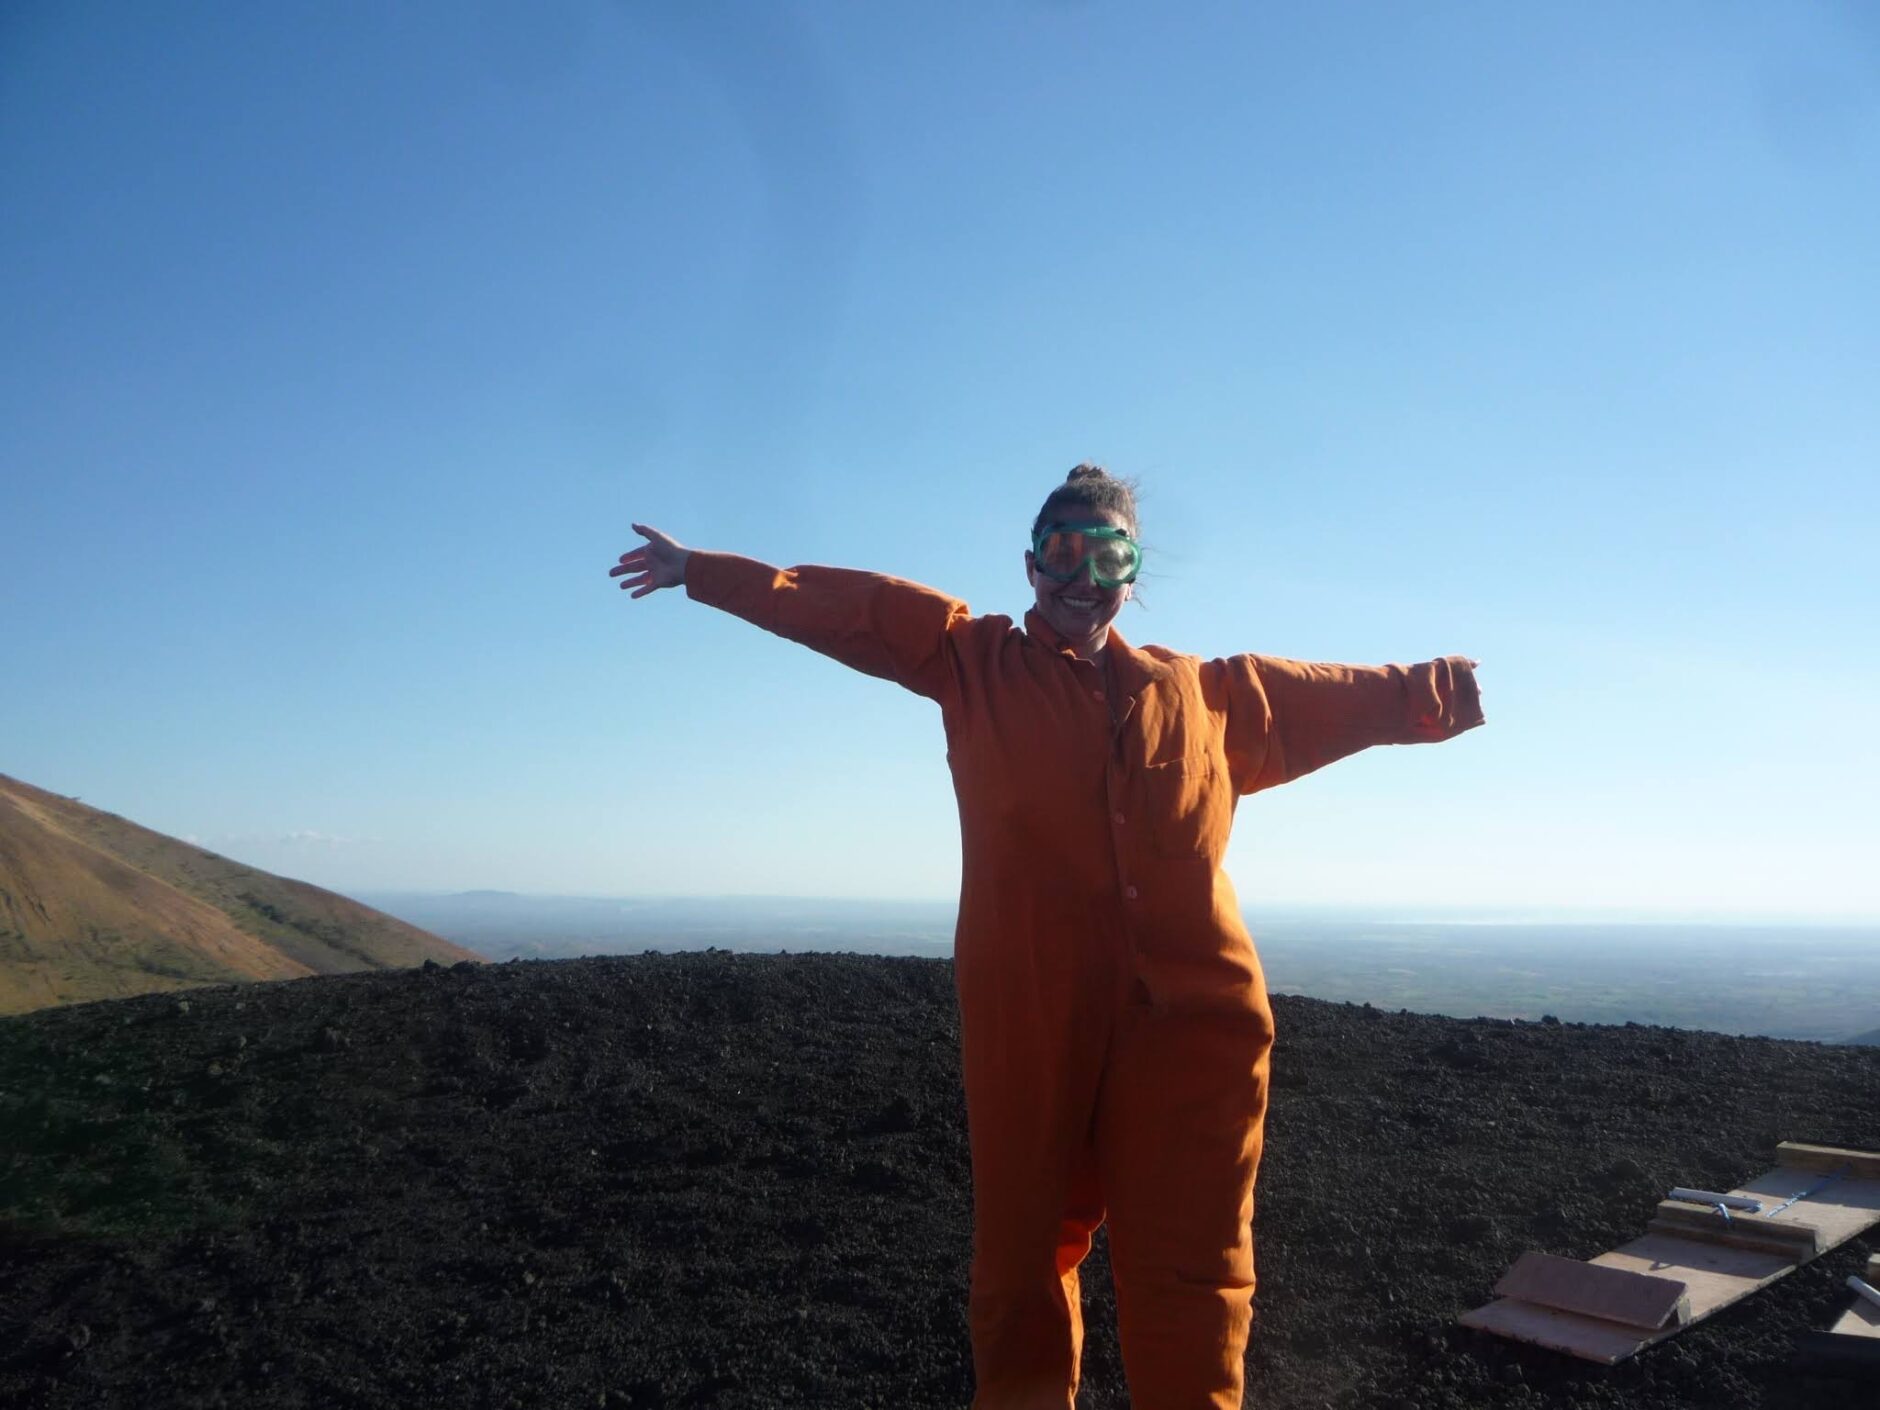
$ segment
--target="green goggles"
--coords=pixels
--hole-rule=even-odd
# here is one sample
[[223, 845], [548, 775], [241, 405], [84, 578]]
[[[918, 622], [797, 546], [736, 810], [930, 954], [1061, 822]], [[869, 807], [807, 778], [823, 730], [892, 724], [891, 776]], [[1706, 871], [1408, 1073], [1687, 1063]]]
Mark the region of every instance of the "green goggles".
[[1093, 583], [1108, 590], [1134, 582], [1141, 567], [1141, 550], [1125, 530], [1107, 526], [1046, 525], [1039, 529], [1033, 538], [1033, 562], [1039, 572], [1057, 582], [1071, 582], [1089, 565]]

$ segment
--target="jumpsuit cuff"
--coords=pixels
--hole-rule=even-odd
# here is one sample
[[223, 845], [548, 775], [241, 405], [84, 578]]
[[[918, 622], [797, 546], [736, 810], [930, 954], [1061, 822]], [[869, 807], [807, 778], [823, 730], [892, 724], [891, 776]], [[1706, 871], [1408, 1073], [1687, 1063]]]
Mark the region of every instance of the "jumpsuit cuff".
[[688, 598], [708, 606], [726, 608], [743, 599], [768, 592], [774, 584], [777, 570], [763, 563], [733, 554], [704, 550], [693, 550], [686, 560], [684, 586]]
[[1436, 659], [1414, 669], [1412, 683], [1412, 711], [1416, 736], [1428, 740], [1446, 739], [1485, 723], [1479, 689], [1469, 658], [1456, 655]]

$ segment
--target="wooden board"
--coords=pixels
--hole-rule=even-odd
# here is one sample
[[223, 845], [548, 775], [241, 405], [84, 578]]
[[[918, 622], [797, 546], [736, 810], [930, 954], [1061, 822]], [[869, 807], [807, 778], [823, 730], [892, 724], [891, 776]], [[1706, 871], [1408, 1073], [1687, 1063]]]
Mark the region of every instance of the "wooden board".
[[1835, 1334], [1880, 1339], [1880, 1309], [1862, 1299], [1856, 1297], [1853, 1306], [1840, 1317], [1829, 1330]]
[[1590, 1260], [1593, 1264], [1677, 1279], [1685, 1284], [1690, 1306], [1689, 1322], [1700, 1320], [1788, 1274], [1798, 1265], [1793, 1259], [1770, 1253], [1657, 1234], [1651, 1234]]
[[1803, 1143], [1783, 1142], [1777, 1148], [1777, 1165], [1826, 1173], [1843, 1171], [1857, 1178], [1880, 1179], [1880, 1152], [1868, 1152]]
[[[1880, 1179], [1843, 1175], [1822, 1187], [1826, 1173], [1807, 1162], [1828, 1159], [1822, 1147], [1800, 1147], [1785, 1143], [1780, 1149], [1790, 1161], [1727, 1193], [1762, 1200], [1762, 1221], [1812, 1227], [1814, 1237], [1793, 1243], [1743, 1247], [1677, 1232], [1655, 1232], [1588, 1261], [1592, 1265], [1684, 1284], [1689, 1319], [1650, 1329], [1530, 1300], [1527, 1296], [1504, 1296], [1460, 1316], [1461, 1324], [1604, 1364], [1614, 1364], [1772, 1283], [1815, 1256], [1808, 1248], [1825, 1253], [1880, 1222]], [[1834, 1150], [1831, 1173], [1852, 1168], [1880, 1170], [1880, 1154]]]
[[[1828, 1252], [1880, 1222], [1880, 1178], [1840, 1178], [1818, 1190], [1814, 1189], [1827, 1177], [1809, 1169], [1780, 1166], [1729, 1192], [1763, 1200], [1765, 1216], [1811, 1224], [1818, 1230], [1820, 1252]], [[1775, 1208], [1795, 1196], [1805, 1196], [1779, 1215], [1772, 1214]]]
[[1615, 1364], [1736, 1302], [1794, 1270], [1796, 1262], [1777, 1255], [1697, 1240], [1652, 1234], [1590, 1260], [1592, 1265], [1682, 1282], [1688, 1306], [1686, 1321], [1650, 1330], [1541, 1306], [1507, 1296], [1461, 1316], [1461, 1324], [1604, 1364]]
[[1648, 1226], [1649, 1231], [1737, 1247], [1757, 1249], [1788, 1257], [1798, 1262], [1810, 1260], [1821, 1252], [1819, 1230], [1813, 1225], [1786, 1218], [1730, 1211], [1726, 1207], [1706, 1206], [1680, 1201], [1662, 1200]]
[[1625, 1360], [1669, 1332], [1646, 1333], [1635, 1327], [1544, 1307], [1513, 1298], [1503, 1298], [1465, 1313], [1458, 1319], [1462, 1325], [1607, 1365]]
[[1685, 1284], [1678, 1280], [1530, 1251], [1525, 1253], [1493, 1289], [1498, 1295], [1561, 1311], [1572, 1312], [1649, 1331], [1688, 1321], [1689, 1303]]
[[[1836, 1334], [1880, 1339], [1880, 1308], [1856, 1295], [1852, 1305], [1829, 1330]], [[1880, 1253], [1869, 1256], [1862, 1278], [1872, 1286], [1880, 1287]]]

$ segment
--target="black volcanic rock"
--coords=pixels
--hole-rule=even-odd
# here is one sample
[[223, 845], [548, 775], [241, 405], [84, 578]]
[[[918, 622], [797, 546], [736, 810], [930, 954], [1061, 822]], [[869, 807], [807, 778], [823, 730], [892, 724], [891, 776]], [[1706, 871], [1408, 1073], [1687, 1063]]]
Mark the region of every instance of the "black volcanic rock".
[[[349, 975], [89, 1004], [0, 1020], [0, 1405], [31, 1407], [964, 1406], [971, 1390], [965, 1307], [971, 1205], [950, 964], [933, 960], [705, 953]], [[1858, 1240], [1695, 1329], [1613, 1370], [1484, 1337], [1453, 1325], [1526, 1247], [1585, 1257], [1641, 1234], [1655, 1198], [1673, 1183], [1741, 1180], [1769, 1166], [1780, 1138], [1880, 1149], [1880, 1051], [1627, 1027], [1450, 1020], [1279, 997], [1274, 1099], [1256, 1227], [1261, 1286], [1247, 1382], [1249, 1407], [1770, 1407], [1857, 1405], [1867, 1390], [1793, 1374], [1795, 1333], [1831, 1323], [1872, 1241]], [[1102, 1238], [1086, 1266], [1086, 1407], [1126, 1405]]]

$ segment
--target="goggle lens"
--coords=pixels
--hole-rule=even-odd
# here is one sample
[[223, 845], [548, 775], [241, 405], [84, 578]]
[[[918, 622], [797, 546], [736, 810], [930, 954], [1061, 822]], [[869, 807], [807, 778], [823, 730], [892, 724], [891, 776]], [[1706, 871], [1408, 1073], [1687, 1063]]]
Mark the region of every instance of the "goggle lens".
[[1077, 577], [1088, 562], [1093, 578], [1100, 587], [1112, 588], [1133, 582], [1139, 572], [1141, 556], [1139, 547], [1121, 530], [1109, 528], [1085, 529], [1050, 527], [1040, 532], [1034, 543], [1034, 561], [1040, 571], [1055, 581], [1068, 582]]

